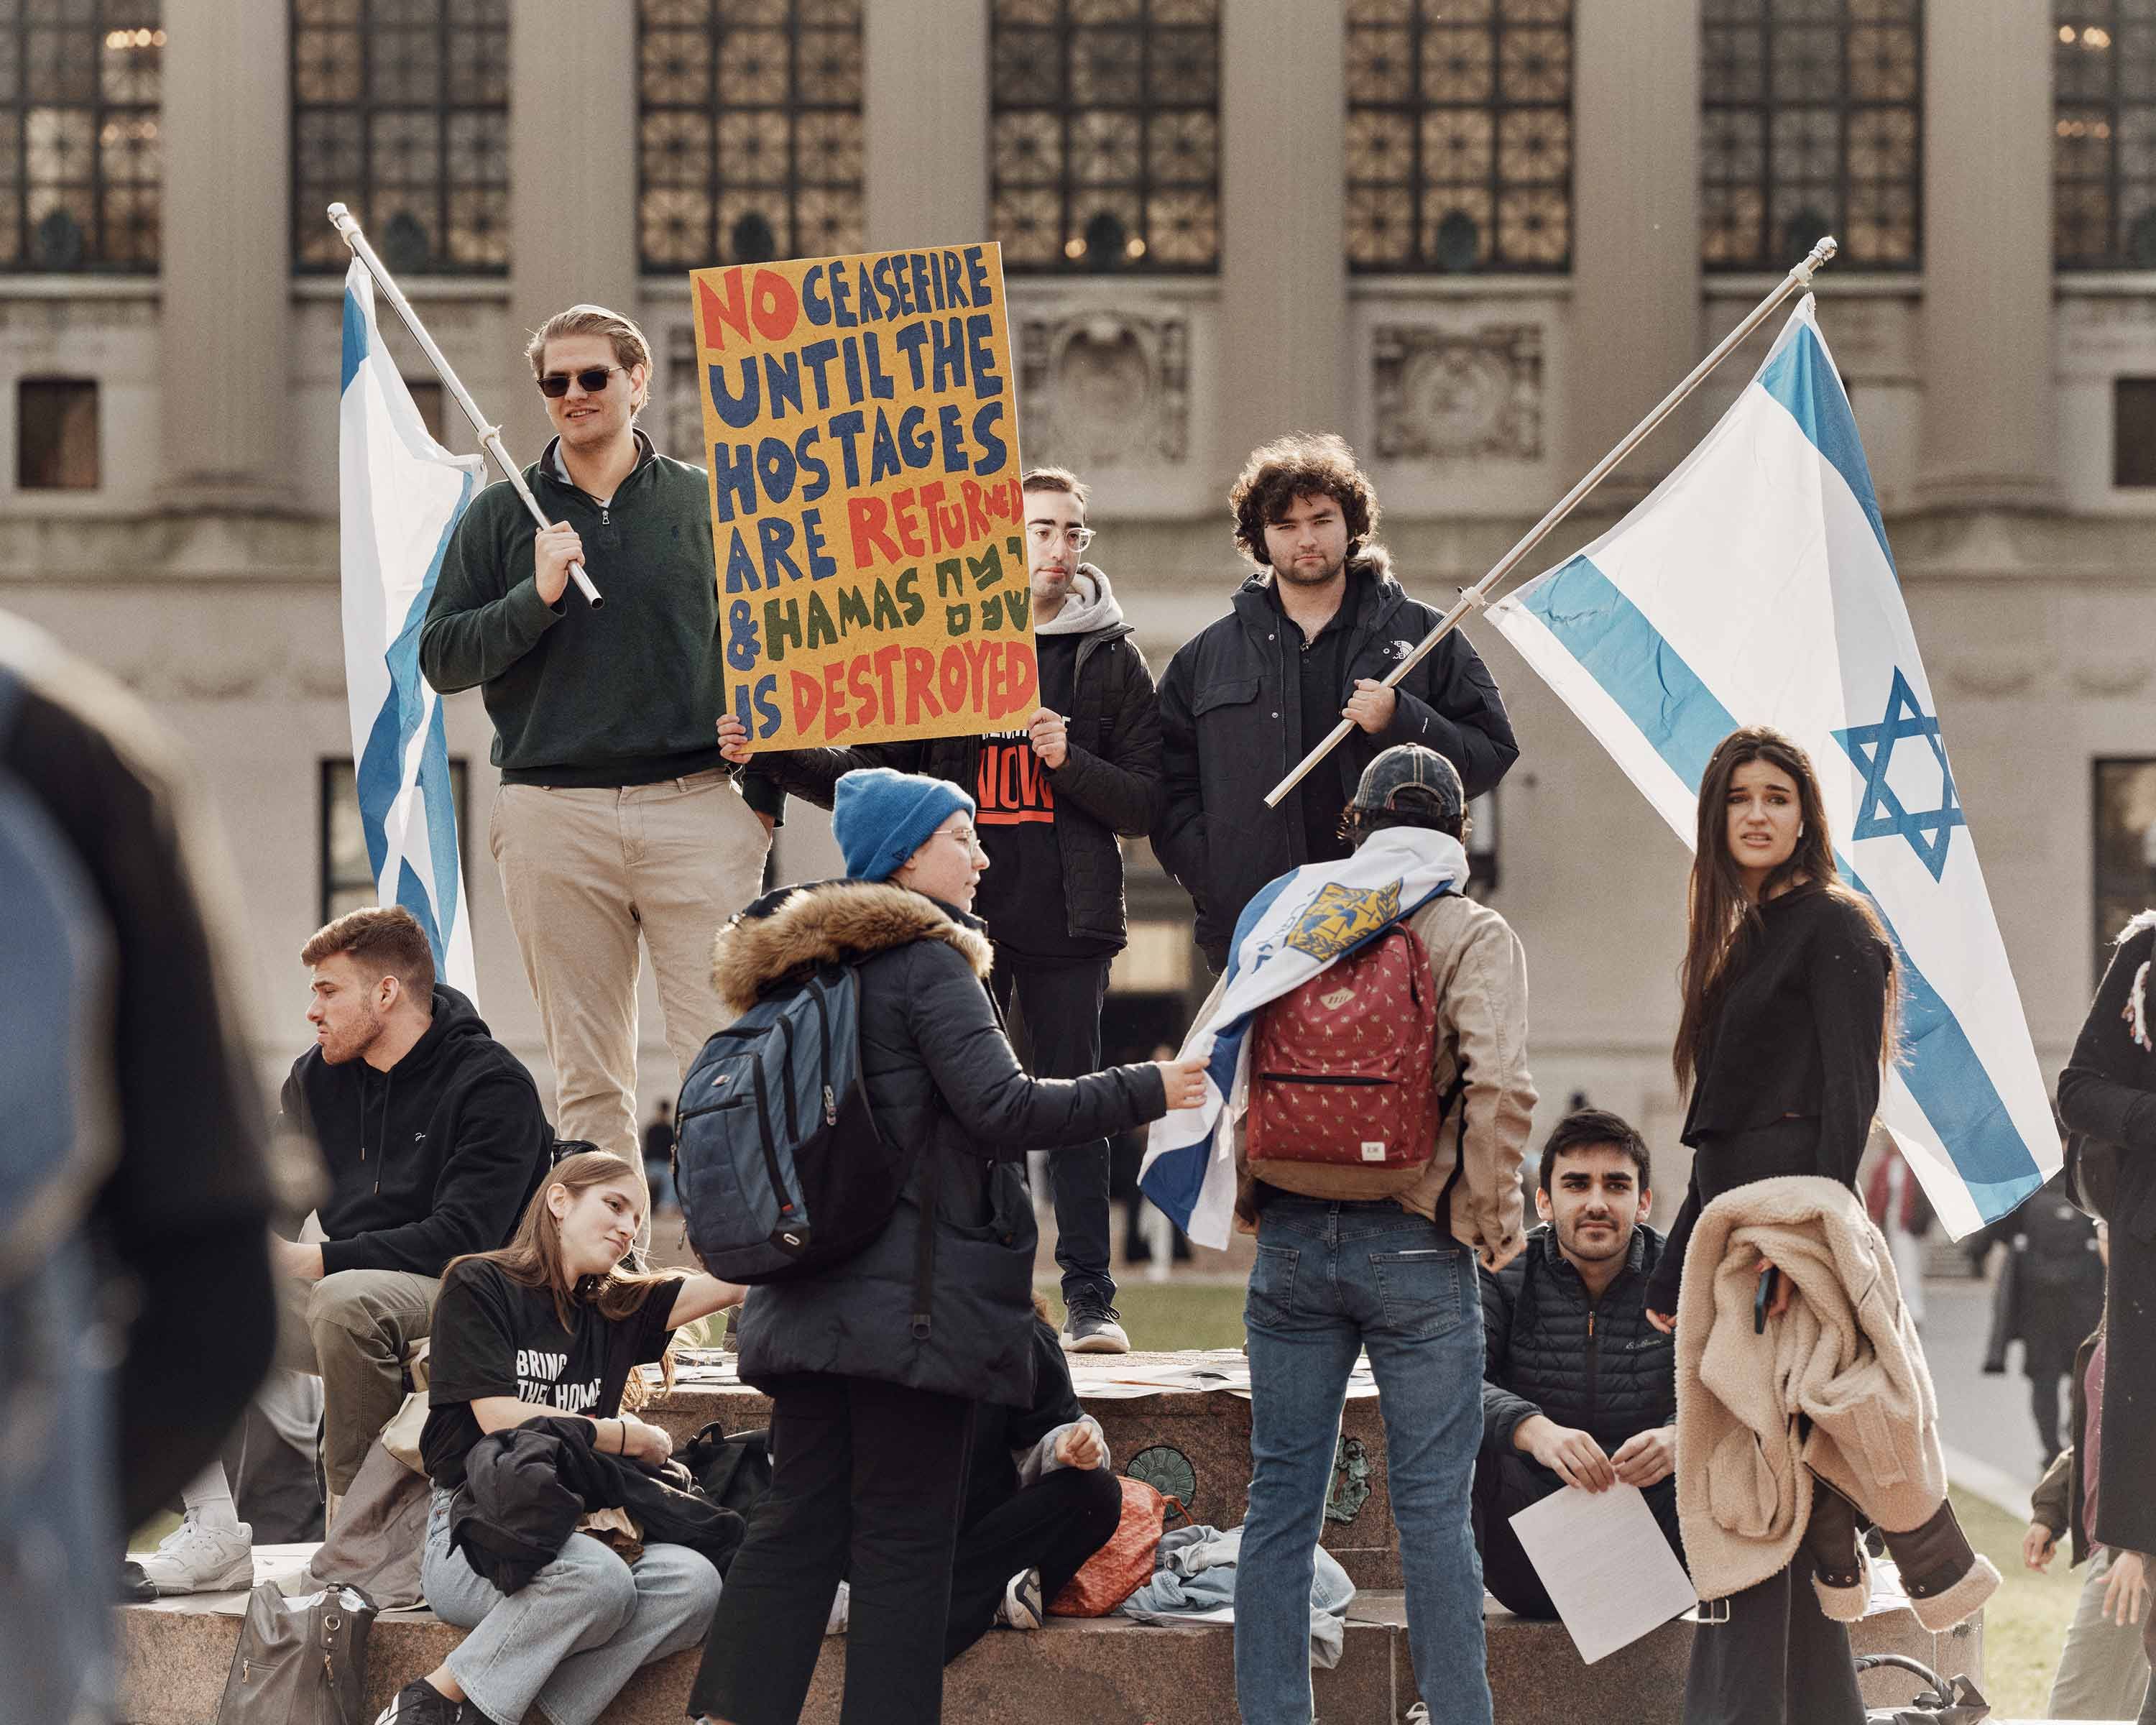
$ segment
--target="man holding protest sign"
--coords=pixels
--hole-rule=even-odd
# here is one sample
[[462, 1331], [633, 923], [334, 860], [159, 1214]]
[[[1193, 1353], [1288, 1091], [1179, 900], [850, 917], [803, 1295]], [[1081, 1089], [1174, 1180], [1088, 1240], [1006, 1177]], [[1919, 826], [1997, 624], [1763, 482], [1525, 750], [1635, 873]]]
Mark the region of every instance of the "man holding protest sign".
[[[1124, 876], [1117, 834], [1142, 835], [1155, 817], [1160, 776], [1160, 730], [1153, 680], [1103, 570], [1081, 560], [1094, 536], [1085, 520], [1089, 490], [1066, 470], [1042, 467], [1021, 480], [1026, 553], [1041, 703], [1023, 728], [853, 748], [802, 750], [767, 757], [767, 768], [783, 788], [829, 807], [838, 778], [860, 766], [885, 766], [947, 778], [976, 797], [975, 829], [989, 861], [975, 901], [996, 948], [991, 985], [1005, 1014], [1016, 1001], [1034, 1076], [1074, 1079], [1100, 1067], [1100, 1019], [1111, 963], [1126, 939]], [[1050, 1153], [1065, 1314], [1060, 1340], [1072, 1352], [1127, 1352], [1129, 1344], [1111, 1304], [1109, 1149], [1105, 1140]], [[730, 760], [747, 760], [746, 726], [731, 716], [719, 727]]]
[[[724, 1014], [707, 979], [712, 932], [757, 893], [780, 796], [753, 772], [737, 785], [712, 736], [726, 695], [706, 475], [700, 468], [660, 456], [634, 421], [648, 399], [652, 358], [642, 332], [625, 316], [581, 305], [549, 318], [526, 349], [557, 435], [524, 478], [553, 524], [541, 531], [507, 482], [480, 491], [453, 532], [420, 638], [420, 665], [442, 694], [480, 685], [497, 732], [491, 757], [502, 772], [491, 823], [492, 849], [556, 1075], [558, 1135], [589, 1142], [640, 1168], [635, 1111], [639, 937], [656, 970], [670, 1046], [683, 1071]], [[588, 552], [610, 598], [602, 611], [568, 591], [568, 570]]]
[[[1380, 511], [1373, 488], [1338, 435], [1296, 434], [1255, 450], [1230, 493], [1235, 541], [1257, 565], [1235, 595], [1231, 612], [1186, 642], [1173, 658], [1159, 689], [1164, 750], [1164, 809], [1152, 835], [1156, 855], [1196, 902], [1198, 942], [1216, 972], [1224, 966], [1237, 919], [1260, 886], [1296, 867], [1348, 855], [1338, 824], [1364, 768], [1385, 747], [1413, 742], [1437, 751], [1454, 764], [1470, 800], [1494, 788], [1518, 752], [1495, 680], [1463, 634], [1450, 634], [1394, 689], [1381, 680], [1434, 628], [1439, 613], [1407, 596], [1374, 536]], [[1358, 727], [1275, 810], [1265, 807], [1264, 795], [1345, 716]]]

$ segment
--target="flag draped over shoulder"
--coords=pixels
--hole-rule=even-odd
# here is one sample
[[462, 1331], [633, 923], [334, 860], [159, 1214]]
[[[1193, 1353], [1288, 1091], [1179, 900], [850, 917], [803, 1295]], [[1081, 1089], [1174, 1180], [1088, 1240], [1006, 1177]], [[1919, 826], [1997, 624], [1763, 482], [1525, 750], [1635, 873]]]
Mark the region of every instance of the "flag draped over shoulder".
[[1372, 834], [1348, 860], [1302, 866], [1270, 882], [1255, 896], [1239, 919], [1226, 970], [1209, 1014], [1193, 1026], [1179, 1056], [1208, 1060], [1206, 1096], [1200, 1107], [1171, 1113], [1151, 1126], [1139, 1182], [1147, 1196], [1198, 1243], [1218, 1249], [1228, 1244], [1235, 1194], [1233, 1132], [1247, 1097], [1247, 1034], [1260, 1008], [1285, 995], [1441, 893], [1459, 889], [1469, 877], [1467, 859], [1458, 840], [1427, 829], [1386, 829]]
[[1773, 725], [1804, 747], [1817, 769], [1844, 880], [1871, 900], [1889, 930], [1901, 968], [1904, 1060], [1888, 1076], [1879, 1111], [1956, 1237], [2010, 1211], [2060, 1166], [2060, 1147], [2045, 1088], [1955, 783], [1851, 408], [1807, 295], [1734, 405], [1681, 465], [1607, 535], [1492, 607], [1489, 615], [1688, 845], [1695, 836], [1697, 785], [1717, 743], [1740, 725]]
[[347, 275], [344, 300], [340, 434], [342, 624], [357, 793], [378, 903], [403, 905], [427, 931], [440, 978], [476, 999], [475, 975], [461, 875], [455, 808], [440, 698], [424, 681], [418, 666], [418, 636], [451, 533], [483, 477], [482, 458], [454, 456], [432, 439], [394, 362], [383, 347], [375, 315], [373, 281], [357, 259]]

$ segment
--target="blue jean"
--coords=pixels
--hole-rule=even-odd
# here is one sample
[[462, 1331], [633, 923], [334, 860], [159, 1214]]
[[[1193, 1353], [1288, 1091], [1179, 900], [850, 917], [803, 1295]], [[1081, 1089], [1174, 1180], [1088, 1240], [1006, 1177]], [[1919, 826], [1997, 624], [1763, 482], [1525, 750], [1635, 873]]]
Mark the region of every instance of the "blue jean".
[[437, 1488], [433, 1496], [421, 1575], [426, 1601], [440, 1620], [471, 1631], [444, 1661], [475, 1708], [495, 1725], [518, 1725], [532, 1708], [553, 1725], [593, 1725], [639, 1668], [701, 1643], [721, 1595], [721, 1578], [709, 1559], [684, 1546], [650, 1544], [632, 1564], [588, 1535], [572, 1532], [557, 1556], [517, 1593], [505, 1595], [449, 1546], [449, 1492]]
[[1409, 1645], [1419, 1687], [1437, 1717], [1457, 1725], [1490, 1725], [1481, 1568], [1471, 1527], [1473, 1464], [1481, 1436], [1482, 1315], [1475, 1262], [1445, 1229], [1389, 1204], [1336, 1203], [1281, 1194], [1264, 1208], [1245, 1312], [1252, 1386], [1253, 1475], [1235, 1596], [1236, 1694], [1245, 1725], [1309, 1725], [1314, 1715], [1307, 1645], [1314, 1559], [1333, 1472], [1347, 1383], [1359, 1353], [1367, 1348], [1379, 1393], [1389, 1480], [1404, 1569]]

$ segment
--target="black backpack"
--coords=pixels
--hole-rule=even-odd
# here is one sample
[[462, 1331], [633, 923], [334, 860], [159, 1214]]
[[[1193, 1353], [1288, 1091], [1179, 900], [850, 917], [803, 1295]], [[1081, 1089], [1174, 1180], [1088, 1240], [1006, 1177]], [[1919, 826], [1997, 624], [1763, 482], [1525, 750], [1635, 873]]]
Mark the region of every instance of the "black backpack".
[[887, 1226], [912, 1165], [911, 1152], [882, 1137], [873, 1118], [860, 1067], [859, 978], [851, 965], [829, 966], [778, 985], [706, 1043], [684, 1081], [675, 1112], [675, 1177], [690, 1245], [708, 1272], [726, 1281], [755, 1286], [816, 1273], [857, 1253]]

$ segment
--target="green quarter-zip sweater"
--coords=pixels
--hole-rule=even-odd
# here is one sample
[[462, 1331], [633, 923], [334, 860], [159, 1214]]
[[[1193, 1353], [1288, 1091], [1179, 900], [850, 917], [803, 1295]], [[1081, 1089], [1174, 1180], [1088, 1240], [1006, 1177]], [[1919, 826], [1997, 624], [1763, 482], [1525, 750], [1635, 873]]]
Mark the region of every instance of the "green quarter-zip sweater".
[[[479, 685], [497, 735], [490, 756], [506, 783], [610, 788], [653, 783], [723, 767], [715, 731], [726, 700], [706, 472], [659, 454], [639, 430], [638, 465], [605, 504], [564, 479], [555, 440], [523, 475], [548, 517], [577, 529], [588, 571], [607, 601], [595, 611], [572, 583], [552, 607], [540, 598], [533, 571], [536, 525], [511, 485], [499, 482], [479, 492], [452, 535], [420, 637], [420, 665], [430, 685], [444, 695]], [[780, 799], [753, 771], [743, 785], [752, 806], [774, 813]]]

